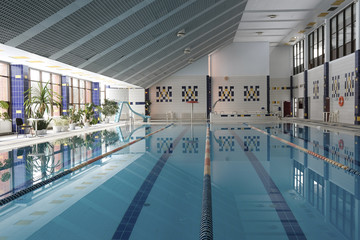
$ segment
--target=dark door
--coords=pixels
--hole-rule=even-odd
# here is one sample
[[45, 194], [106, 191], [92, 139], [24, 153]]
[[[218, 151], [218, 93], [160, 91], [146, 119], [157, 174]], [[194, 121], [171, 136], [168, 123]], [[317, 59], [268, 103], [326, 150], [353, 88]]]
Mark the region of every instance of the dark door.
[[327, 118], [323, 120], [327, 122], [329, 121], [330, 104], [330, 98], [328, 97], [326, 97], [325, 100], [324, 112], [327, 112], [327, 114], [325, 114], [325, 118]]
[[291, 117], [291, 104], [290, 102], [284, 101], [283, 114], [284, 117]]

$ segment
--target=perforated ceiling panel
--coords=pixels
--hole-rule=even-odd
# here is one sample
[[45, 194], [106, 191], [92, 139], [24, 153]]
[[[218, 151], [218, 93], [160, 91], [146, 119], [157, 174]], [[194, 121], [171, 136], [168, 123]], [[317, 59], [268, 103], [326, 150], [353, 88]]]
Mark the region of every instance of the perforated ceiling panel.
[[42, 0], [30, 1], [8, 0], [2, 0], [0, 3], [0, 42], [3, 44], [32, 27], [41, 22], [45, 19], [54, 14], [63, 8], [75, 1], [76, 0], [60, 0], [54, 1]]
[[[247, 1], [235, 0], [173, 0], [169, 1], [157, 0], [131, 0], [125, 1], [103, 0], [67, 0], [47, 1], [43, 0], [31, 1], [13, 1], [9, 0], [0, 6], [0, 12], [5, 21], [0, 27], [2, 43], [11, 43], [24, 50], [54, 59], [67, 64], [141, 86], [146, 87], [172, 74], [189, 64], [189, 59], [198, 59], [219, 47], [231, 42], [235, 34]], [[46, 24], [49, 18], [48, 28], [36, 32], [21, 41], [16, 38], [44, 20]], [[186, 33], [184, 37], [178, 37], [177, 32], [184, 29]], [[184, 54], [184, 48], [191, 48], [191, 54]], [[26, 10], [30, 14], [21, 14]]]

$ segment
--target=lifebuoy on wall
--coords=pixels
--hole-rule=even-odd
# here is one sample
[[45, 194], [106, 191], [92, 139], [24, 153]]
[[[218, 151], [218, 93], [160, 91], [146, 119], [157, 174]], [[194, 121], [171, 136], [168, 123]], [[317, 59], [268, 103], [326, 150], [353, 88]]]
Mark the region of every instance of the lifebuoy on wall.
[[341, 96], [339, 98], [339, 106], [341, 106], [341, 108], [344, 104], [344, 98], [345, 97]]
[[341, 151], [344, 147], [344, 143], [343, 139], [340, 139], [338, 143], [339, 149], [341, 149]]

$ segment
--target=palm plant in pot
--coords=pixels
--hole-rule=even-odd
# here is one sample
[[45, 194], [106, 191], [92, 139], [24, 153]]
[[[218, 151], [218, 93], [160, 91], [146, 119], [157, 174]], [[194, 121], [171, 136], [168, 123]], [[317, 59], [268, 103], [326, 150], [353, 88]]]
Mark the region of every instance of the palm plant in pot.
[[[28, 117], [43, 118], [45, 113], [51, 113], [51, 106], [55, 106], [60, 107], [61, 105], [60, 100], [61, 102], [61, 96], [53, 91], [49, 87], [49, 82], [43, 85], [43, 84], [39, 83], [37, 88], [32, 87], [23, 93], [28, 96], [24, 103], [26, 113]], [[51, 120], [51, 118], [48, 120], [41, 120], [37, 122], [37, 130], [46, 130]]]
[[112, 100], [105, 99], [105, 103], [103, 105], [102, 109], [102, 113], [105, 117], [105, 123], [109, 123], [109, 116], [111, 116], [115, 114], [118, 108], [117, 102], [116, 102]]
[[80, 122], [84, 114], [84, 111], [80, 109], [80, 110], [77, 111], [74, 107], [71, 107], [68, 111], [69, 122], [70, 130], [74, 130], [76, 125], [76, 124]]
[[95, 105], [91, 103], [87, 103], [89, 104], [85, 104], [84, 110], [85, 122], [85, 128], [86, 128], [90, 127], [90, 123], [92, 123], [93, 117], [95, 112], [94, 109]]

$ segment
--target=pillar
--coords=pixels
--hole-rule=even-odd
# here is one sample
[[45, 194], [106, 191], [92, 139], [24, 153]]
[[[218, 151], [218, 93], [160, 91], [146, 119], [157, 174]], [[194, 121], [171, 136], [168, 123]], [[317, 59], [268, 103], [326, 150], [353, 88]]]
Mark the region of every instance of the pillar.
[[67, 76], [62, 76], [61, 79], [61, 85], [62, 103], [62, 115], [68, 115], [69, 105], [69, 77]]
[[308, 70], [305, 70], [304, 73], [304, 119], [308, 119], [309, 117], [308, 95]]
[[29, 82], [28, 80], [29, 70], [28, 66], [22, 65], [10, 65], [11, 73], [11, 84], [10, 82], [11, 90], [11, 105], [12, 127], [12, 131], [15, 132], [16, 130], [16, 118], [21, 118], [24, 123], [28, 116], [26, 116], [25, 111], [24, 103], [28, 97], [28, 93], [24, 93], [29, 89]]
[[[97, 106], [98, 106], [102, 105], [100, 103], [100, 93], [99, 82], [92, 82], [92, 103]], [[99, 115], [99, 113], [96, 108], [95, 111], [94, 118], [100, 120]]]
[[267, 112], [269, 115], [270, 111], [270, 77], [271, 76], [267, 75], [267, 80], [266, 84], [267, 92]]
[[290, 99], [291, 109], [291, 113], [290, 113], [293, 118], [294, 114], [293, 116], [293, 109], [294, 111], [293, 107], [293, 103], [294, 105], [293, 100], [293, 76], [290, 76]]
[[206, 77], [206, 84], [207, 98], [206, 99], [207, 103], [206, 101], [207, 113], [207, 119], [211, 118], [210, 117], [210, 112], [212, 111], [211, 107], [212, 109], [212, 96], [211, 91], [212, 93], [211, 88], [211, 78], [208, 74]]
[[354, 123], [356, 125], [360, 125], [360, 85], [359, 81], [360, 73], [360, 21], [360, 15], [359, 17], [360, 11], [360, 5], [359, 1], [355, 1], [356, 19], [356, 29], [355, 33], [356, 35], [355, 39], [356, 43], [355, 60], [355, 75], [356, 73], [355, 82], [355, 86], [354, 93], [355, 91], [355, 96]]

